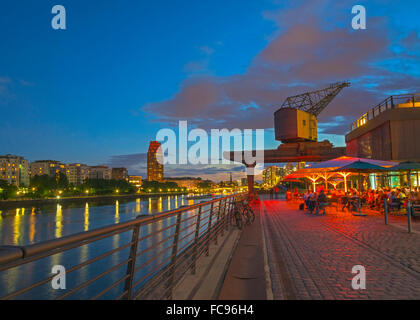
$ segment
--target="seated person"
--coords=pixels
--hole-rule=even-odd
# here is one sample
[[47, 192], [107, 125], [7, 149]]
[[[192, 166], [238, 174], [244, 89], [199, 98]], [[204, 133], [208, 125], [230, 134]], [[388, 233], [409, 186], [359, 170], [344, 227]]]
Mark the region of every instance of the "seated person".
[[400, 199], [396, 196], [395, 191], [392, 191], [390, 197], [389, 196], [390, 203], [390, 207], [393, 208], [397, 208], [399, 211], [401, 208], [401, 203]]
[[348, 209], [350, 202], [349, 204], [349, 199], [347, 193], [341, 198], [342, 210], [343, 212], [345, 207], [346, 208], [347, 207]]

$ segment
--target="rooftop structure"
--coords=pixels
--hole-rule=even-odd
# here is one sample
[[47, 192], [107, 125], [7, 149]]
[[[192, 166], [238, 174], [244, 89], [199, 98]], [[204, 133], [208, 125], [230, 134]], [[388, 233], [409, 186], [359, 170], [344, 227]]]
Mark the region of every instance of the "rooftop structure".
[[351, 124], [350, 132], [346, 136], [346, 154], [349, 156], [376, 159], [381, 160], [404, 161], [420, 161], [420, 144], [418, 138], [420, 135], [420, 94], [398, 95], [389, 97], [363, 115]]

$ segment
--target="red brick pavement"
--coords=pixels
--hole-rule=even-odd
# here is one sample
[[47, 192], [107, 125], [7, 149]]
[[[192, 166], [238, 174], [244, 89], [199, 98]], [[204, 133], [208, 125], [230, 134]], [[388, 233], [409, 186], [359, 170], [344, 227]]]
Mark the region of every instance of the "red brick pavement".
[[[390, 223], [401, 227], [386, 226], [382, 216], [371, 214], [365, 217], [357, 217], [349, 213], [338, 212], [330, 208], [324, 217], [297, 210], [297, 204], [279, 200], [263, 200], [262, 220], [268, 251], [268, 260], [274, 299], [420, 299], [420, 232], [408, 234], [405, 228], [406, 217], [391, 217]], [[351, 272], [353, 265], [363, 265], [366, 269], [366, 290], [352, 290], [351, 279], [355, 276]], [[414, 222], [414, 230], [420, 230], [419, 222]]]

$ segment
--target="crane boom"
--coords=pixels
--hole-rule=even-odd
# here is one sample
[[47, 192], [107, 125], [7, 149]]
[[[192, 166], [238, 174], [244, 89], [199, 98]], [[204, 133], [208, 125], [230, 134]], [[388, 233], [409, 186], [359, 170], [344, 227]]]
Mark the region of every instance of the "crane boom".
[[326, 88], [289, 97], [285, 99], [280, 109], [285, 108], [293, 108], [301, 110], [309, 113], [313, 115], [318, 116], [322, 111], [335, 97], [344, 87], [349, 87], [351, 83], [347, 82], [338, 82], [333, 84]]

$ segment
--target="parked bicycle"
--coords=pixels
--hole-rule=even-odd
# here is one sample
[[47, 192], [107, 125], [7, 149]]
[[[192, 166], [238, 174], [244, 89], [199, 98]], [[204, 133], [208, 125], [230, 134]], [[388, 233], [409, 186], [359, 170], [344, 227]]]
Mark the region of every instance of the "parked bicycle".
[[238, 201], [234, 202], [233, 215], [234, 220], [236, 225], [239, 229], [242, 229], [243, 225], [249, 225], [255, 221], [255, 214], [249, 204], [249, 198], [243, 201]]

